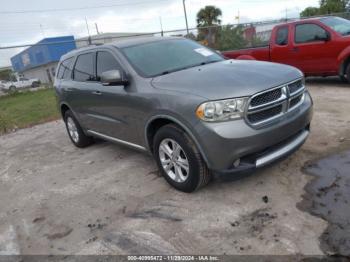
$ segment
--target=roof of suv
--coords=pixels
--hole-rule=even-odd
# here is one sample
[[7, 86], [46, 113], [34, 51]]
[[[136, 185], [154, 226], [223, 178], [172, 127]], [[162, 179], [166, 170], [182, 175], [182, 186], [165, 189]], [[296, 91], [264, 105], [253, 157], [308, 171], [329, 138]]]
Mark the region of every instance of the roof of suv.
[[141, 37], [129, 38], [121, 39], [115, 42], [110, 43], [101, 45], [93, 45], [86, 47], [77, 49], [70, 52], [62, 56], [61, 60], [64, 60], [82, 52], [90, 50], [95, 50], [101, 47], [110, 46], [112, 46], [118, 48], [122, 48], [143, 44], [154, 42], [170, 40], [175, 39], [183, 39], [180, 37], [162, 37], [148, 36], [144, 36], [146, 37]]

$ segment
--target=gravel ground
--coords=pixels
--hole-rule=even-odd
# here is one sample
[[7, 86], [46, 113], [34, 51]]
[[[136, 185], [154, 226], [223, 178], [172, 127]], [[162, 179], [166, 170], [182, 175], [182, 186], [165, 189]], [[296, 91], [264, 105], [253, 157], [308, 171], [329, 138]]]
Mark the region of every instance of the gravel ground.
[[319, 239], [328, 226], [326, 221], [297, 208], [297, 204], [303, 200], [304, 188], [313, 178], [302, 172], [302, 167], [309, 162], [350, 147], [350, 102], [350, 86], [338, 82], [334, 79], [310, 79], [307, 84], [316, 104], [311, 136], [303, 147], [291, 157], [268, 168], [234, 181], [226, 182], [215, 181], [205, 188], [193, 194], [185, 194], [174, 190], [159, 176], [156, 166], [151, 157], [124, 147], [101, 141], [86, 149], [77, 149], [70, 142], [61, 121], [53, 122], [5, 135], [0, 137], [0, 254], [190, 254], [289, 254], [324, 255]]

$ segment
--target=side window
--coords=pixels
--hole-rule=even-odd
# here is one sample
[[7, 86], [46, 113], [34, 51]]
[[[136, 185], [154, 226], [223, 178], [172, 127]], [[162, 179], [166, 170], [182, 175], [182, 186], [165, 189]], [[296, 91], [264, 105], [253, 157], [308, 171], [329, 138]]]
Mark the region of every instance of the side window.
[[63, 77], [64, 70], [64, 66], [63, 63], [61, 63], [58, 69], [56, 77], [58, 79], [62, 79]]
[[71, 71], [71, 67], [73, 60], [73, 58], [71, 58], [64, 60], [60, 65], [57, 74], [57, 78], [60, 79], [70, 79], [72, 70]]
[[101, 51], [102, 52], [97, 52], [97, 80], [100, 81], [101, 74], [104, 72], [112, 70], [120, 70], [120, 68], [119, 64], [115, 58], [109, 52]]
[[79, 55], [76, 62], [73, 72], [74, 80], [77, 81], [83, 82], [88, 81], [94, 81], [95, 79], [94, 66], [94, 53], [89, 53], [87, 54]]
[[276, 36], [276, 42], [274, 42], [278, 45], [284, 46], [288, 44], [288, 41], [289, 31], [288, 27], [281, 27], [279, 28], [278, 28]]
[[297, 25], [295, 30], [295, 42], [298, 43], [305, 43], [317, 41], [324, 39], [327, 37], [327, 32], [321, 27], [315, 24], [300, 24], [302, 25]]

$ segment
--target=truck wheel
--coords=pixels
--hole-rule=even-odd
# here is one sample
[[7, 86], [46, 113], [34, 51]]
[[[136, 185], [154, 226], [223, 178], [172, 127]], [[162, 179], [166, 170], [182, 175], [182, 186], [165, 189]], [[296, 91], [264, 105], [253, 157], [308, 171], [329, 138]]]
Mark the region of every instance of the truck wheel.
[[[345, 73], [346, 73], [346, 76], [343, 76], [344, 80], [346, 79], [347, 80], [343, 82], [347, 82], [350, 83], [350, 62], [347, 66]], [[341, 78], [343, 81], [342, 77]]]
[[32, 83], [31, 87], [34, 88], [39, 87], [40, 86], [39, 82], [36, 81]]
[[13, 85], [9, 87], [9, 92], [12, 93], [16, 92], [16, 86]]
[[170, 124], [162, 127], [158, 130], [154, 138], [153, 148], [154, 150], [154, 156], [158, 166], [162, 174], [170, 185], [179, 190], [188, 193], [192, 192], [204, 186], [210, 182], [211, 176], [210, 172], [202, 158], [200, 153], [191, 138], [181, 129], [175, 125]]
[[83, 148], [88, 146], [92, 144], [93, 142], [93, 138], [85, 135], [80, 125], [70, 110], [69, 110], [65, 112], [64, 121], [66, 126], [67, 132], [72, 142], [76, 147]]

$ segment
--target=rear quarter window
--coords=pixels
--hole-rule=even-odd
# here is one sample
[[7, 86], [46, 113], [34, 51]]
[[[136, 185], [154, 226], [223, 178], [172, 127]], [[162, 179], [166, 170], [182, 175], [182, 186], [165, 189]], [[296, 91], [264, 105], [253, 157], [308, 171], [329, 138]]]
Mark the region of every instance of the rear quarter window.
[[86, 53], [88, 54], [83, 54], [78, 56], [73, 72], [73, 79], [80, 82], [93, 81], [95, 80], [94, 63], [95, 56], [94, 53]]
[[69, 58], [63, 61], [62, 61], [57, 72], [56, 78], [59, 79], [69, 79], [71, 78], [72, 68], [71, 70], [72, 66], [73, 58]]
[[289, 31], [288, 27], [281, 27], [277, 29], [276, 38], [275, 44], [276, 43], [278, 45], [285, 46], [283, 45], [288, 45], [288, 41]]

